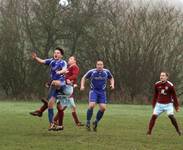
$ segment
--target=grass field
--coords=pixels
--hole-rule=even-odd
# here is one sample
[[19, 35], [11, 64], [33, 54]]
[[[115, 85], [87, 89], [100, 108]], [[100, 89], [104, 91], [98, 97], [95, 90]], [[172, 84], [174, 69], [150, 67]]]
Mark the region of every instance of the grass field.
[[[39, 103], [19, 102], [0, 102], [0, 150], [156, 150], [183, 150], [183, 136], [178, 136], [175, 131], [166, 115], [162, 115], [158, 120], [152, 136], [148, 137], [146, 135], [146, 129], [148, 121], [151, 115], [152, 110], [150, 106], [130, 105], [108, 105], [108, 109], [103, 118], [98, 128], [98, 132], [90, 132], [86, 131], [84, 127], [80, 128], [76, 127], [73, 122], [69, 108], [65, 113], [64, 124], [64, 131], [57, 132], [51, 131], [47, 131], [48, 126], [47, 115], [47, 111], [42, 118], [34, 117], [29, 115], [29, 112], [33, 110], [39, 106]], [[78, 110], [79, 116], [84, 123], [85, 121], [85, 114], [87, 106], [86, 104], [78, 104]], [[183, 111], [180, 111], [176, 116], [179, 124], [182, 126], [183, 122]], [[96, 108], [95, 111], [96, 114]]]

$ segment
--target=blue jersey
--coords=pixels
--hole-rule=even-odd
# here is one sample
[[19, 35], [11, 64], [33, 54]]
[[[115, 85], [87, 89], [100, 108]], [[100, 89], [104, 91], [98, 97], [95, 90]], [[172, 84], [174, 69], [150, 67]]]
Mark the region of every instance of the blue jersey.
[[65, 79], [65, 78], [64, 74], [57, 74], [56, 72], [60, 70], [65, 69], [67, 68], [67, 64], [66, 61], [62, 60], [56, 60], [52, 58], [50, 59], [46, 59], [45, 61], [45, 65], [49, 65], [50, 67], [50, 76], [51, 80], [59, 80], [64, 81]]
[[112, 78], [113, 77], [111, 73], [108, 69], [99, 70], [95, 69], [93, 69], [89, 70], [85, 75], [84, 74], [85, 78], [90, 79], [90, 82], [91, 90], [104, 91], [106, 88], [107, 80]]

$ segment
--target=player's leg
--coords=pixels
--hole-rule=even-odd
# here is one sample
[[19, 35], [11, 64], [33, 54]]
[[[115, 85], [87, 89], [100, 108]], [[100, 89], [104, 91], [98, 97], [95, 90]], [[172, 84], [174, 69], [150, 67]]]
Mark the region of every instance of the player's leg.
[[92, 90], [90, 90], [89, 95], [89, 102], [87, 112], [87, 117], [86, 126], [87, 130], [90, 130], [90, 122], [93, 114], [93, 110], [96, 104], [97, 96], [96, 92]]
[[43, 105], [38, 109], [32, 112], [29, 113], [34, 116], [42, 117], [43, 112], [48, 108], [48, 101], [46, 99], [42, 98], [41, 100], [43, 103]]
[[170, 119], [172, 124], [175, 128], [179, 136], [180, 134], [181, 136], [181, 132], [178, 125], [175, 117], [173, 116], [175, 115], [168, 115], [168, 116]]
[[181, 136], [181, 131], [180, 131], [176, 118], [174, 116], [173, 104], [172, 103], [168, 103], [170, 104], [167, 104], [166, 109], [165, 109], [169, 118], [170, 119], [172, 124], [175, 128], [179, 136], [180, 134]]
[[60, 103], [57, 103], [58, 117], [58, 126], [56, 128], [57, 131], [62, 130], [64, 129], [63, 124], [64, 112]]
[[[54, 119], [54, 124], [57, 125], [58, 125], [59, 115], [57, 110], [56, 116], [55, 114]], [[62, 107], [62, 110], [64, 111], [67, 107], [68, 106], [63, 106], [61, 103]], [[63, 112], [63, 113], [64, 113], [65, 112]]]
[[98, 101], [99, 105], [99, 109], [96, 115], [96, 118], [94, 122], [93, 123], [93, 130], [96, 131], [97, 129], [98, 124], [99, 122], [102, 118], [106, 109], [106, 92], [100, 92], [102, 93], [98, 93], [98, 97], [99, 103]]
[[49, 129], [47, 130], [53, 130], [55, 127], [53, 119], [54, 115], [54, 111], [53, 108], [55, 101], [55, 99], [57, 95], [57, 91], [53, 85], [51, 85], [49, 90], [48, 97], [49, 101], [48, 102], [48, 118], [50, 125]]
[[147, 135], [151, 135], [152, 130], [155, 124], [156, 120], [161, 113], [163, 112], [163, 109], [161, 105], [162, 104], [156, 103], [153, 113], [153, 115], [152, 115], [150, 120], [149, 123], [148, 128]]
[[78, 117], [76, 109], [76, 104], [75, 106], [74, 98], [72, 97], [70, 97], [69, 100], [72, 113], [72, 116], [74, 121], [77, 126], [84, 126], [84, 124], [82, 124]]

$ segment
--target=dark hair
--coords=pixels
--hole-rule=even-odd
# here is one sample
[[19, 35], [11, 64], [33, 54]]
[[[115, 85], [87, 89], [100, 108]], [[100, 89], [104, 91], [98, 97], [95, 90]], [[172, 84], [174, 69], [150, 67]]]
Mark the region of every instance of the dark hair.
[[72, 55], [68, 58], [73, 57], [74, 59], [75, 61], [76, 59], [77, 58], [73, 55]]
[[103, 60], [99, 59], [96, 61], [96, 63], [100, 61], [104, 63]]
[[167, 77], [169, 77], [169, 73], [165, 71], [161, 71], [160, 75], [161, 73], [165, 73]]
[[62, 48], [58, 47], [56, 47], [55, 50], [59, 50], [62, 55], [64, 55], [64, 50]]

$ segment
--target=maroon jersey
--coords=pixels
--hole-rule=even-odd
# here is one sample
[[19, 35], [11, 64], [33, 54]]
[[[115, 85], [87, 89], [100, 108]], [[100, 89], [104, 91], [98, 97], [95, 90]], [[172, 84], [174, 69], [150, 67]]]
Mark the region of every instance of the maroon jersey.
[[79, 66], [78, 68], [77, 64], [75, 64], [68, 67], [68, 73], [66, 75], [66, 79], [69, 79], [73, 84], [77, 84], [77, 80], [79, 73]]
[[163, 104], [174, 103], [175, 108], [177, 108], [179, 105], [176, 94], [174, 87], [174, 85], [169, 81], [168, 81], [164, 83], [160, 81], [159, 81], [155, 83], [154, 88], [155, 91], [154, 96], [152, 102], [153, 107], [155, 106], [156, 102]]

